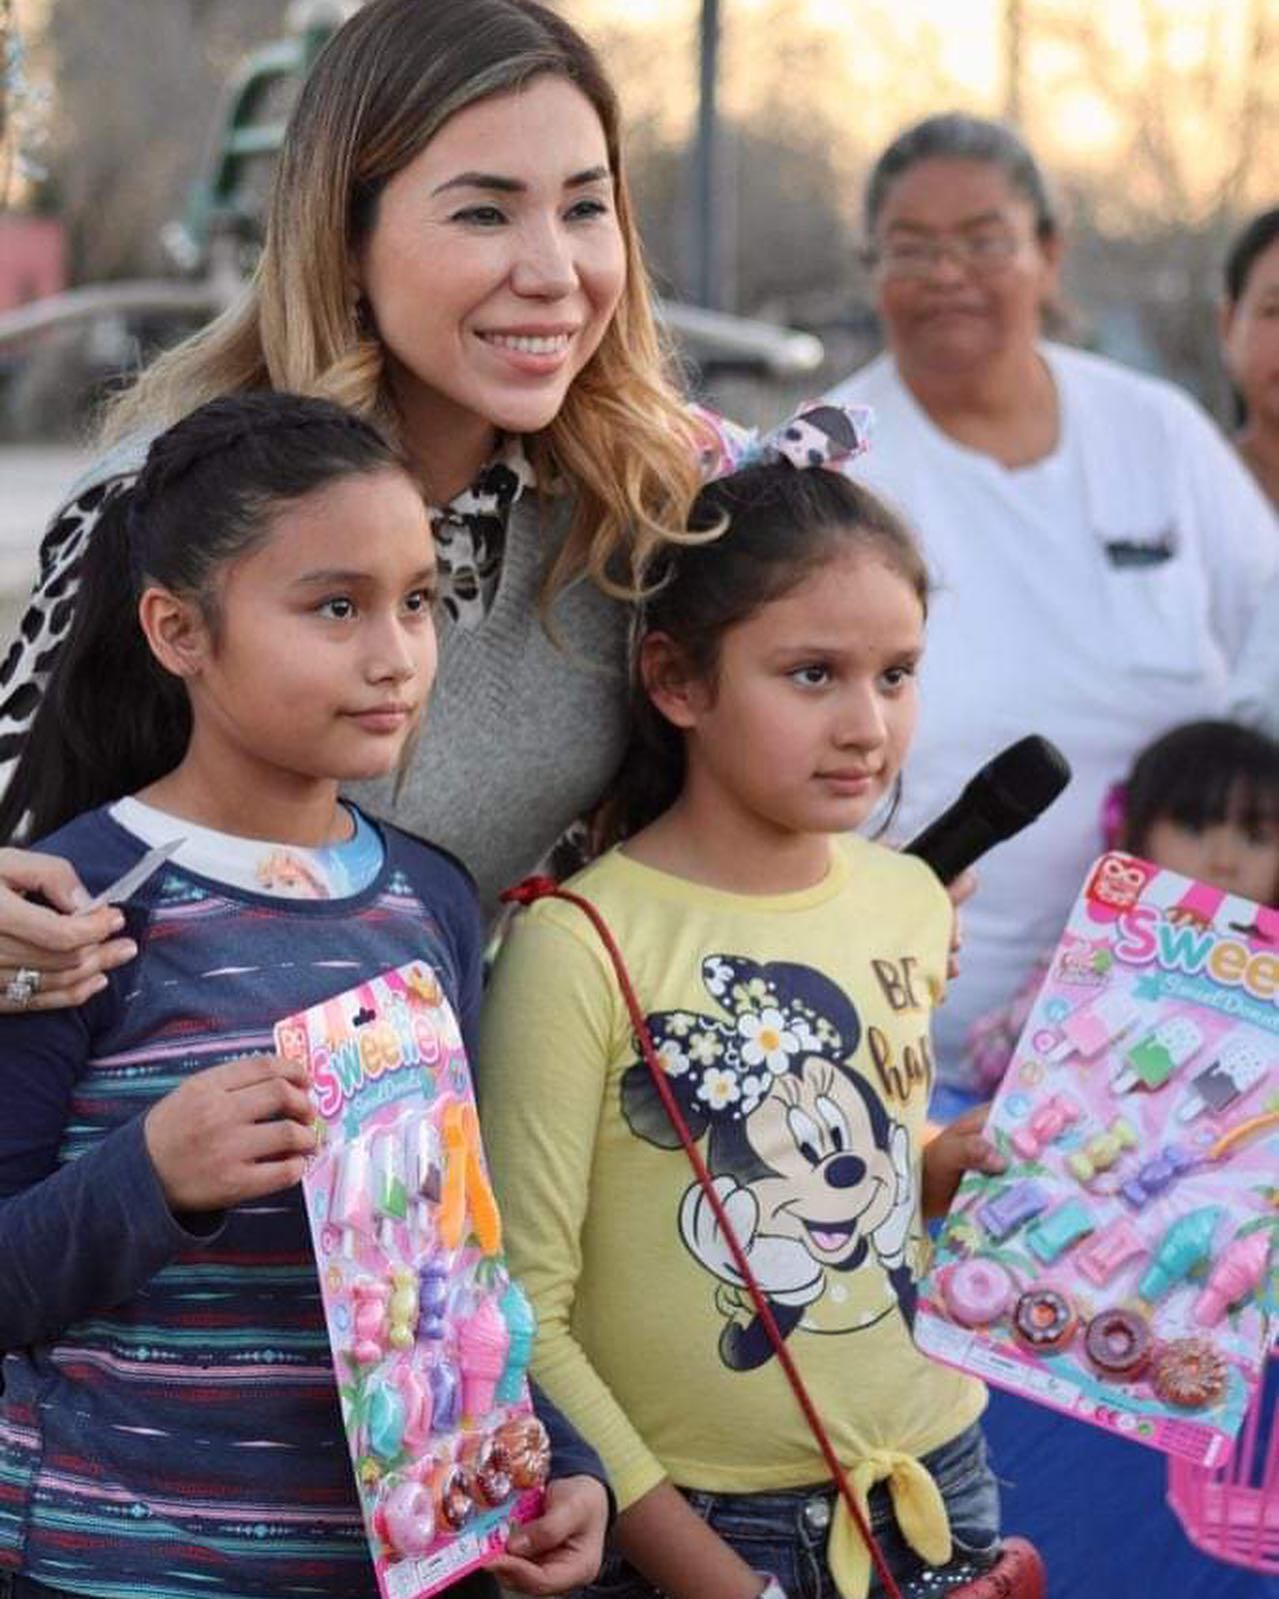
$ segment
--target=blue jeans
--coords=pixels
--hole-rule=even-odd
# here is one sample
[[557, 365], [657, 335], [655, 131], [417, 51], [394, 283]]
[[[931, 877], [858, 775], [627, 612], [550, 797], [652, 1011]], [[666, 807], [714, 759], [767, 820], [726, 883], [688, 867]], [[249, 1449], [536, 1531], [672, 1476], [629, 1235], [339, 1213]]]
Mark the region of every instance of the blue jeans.
[[[987, 1462], [984, 1437], [975, 1423], [922, 1460], [937, 1482], [950, 1520], [954, 1549], [949, 1566], [930, 1572], [902, 1536], [894, 1518], [886, 1485], [876, 1485], [869, 1497], [871, 1531], [905, 1599], [913, 1594], [933, 1596], [972, 1579], [997, 1561], [999, 1546], [999, 1495], [997, 1482]], [[838, 1494], [835, 1486], [830, 1484], [775, 1493], [717, 1494], [684, 1490], [691, 1507], [755, 1570], [775, 1574], [791, 1599], [840, 1599], [826, 1561], [826, 1541]], [[581, 1591], [581, 1599], [661, 1599], [659, 1592], [619, 1555], [609, 1553], [595, 1583]], [[882, 1597], [883, 1587], [873, 1572], [870, 1595]]]

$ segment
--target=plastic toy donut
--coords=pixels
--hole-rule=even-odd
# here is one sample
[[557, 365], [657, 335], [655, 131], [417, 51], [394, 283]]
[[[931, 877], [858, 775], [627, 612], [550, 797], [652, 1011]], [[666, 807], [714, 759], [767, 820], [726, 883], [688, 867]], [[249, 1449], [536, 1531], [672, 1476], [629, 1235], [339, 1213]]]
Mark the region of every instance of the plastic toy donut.
[[375, 1513], [375, 1529], [392, 1549], [404, 1556], [423, 1554], [430, 1548], [435, 1536], [435, 1515], [431, 1496], [424, 1484], [411, 1479], [392, 1489]]
[[509, 1498], [513, 1490], [513, 1483], [502, 1452], [494, 1439], [480, 1439], [466, 1459], [479, 1505], [489, 1508], [496, 1507]]
[[1115, 1308], [1096, 1315], [1087, 1324], [1084, 1337], [1087, 1356], [1096, 1368], [1107, 1375], [1125, 1379], [1137, 1377], [1146, 1367], [1152, 1351], [1152, 1336], [1149, 1324], [1145, 1317], [1136, 1312]]
[[475, 1496], [469, 1475], [463, 1468], [455, 1466], [446, 1469], [439, 1482], [436, 1494], [439, 1518], [448, 1528], [456, 1531], [466, 1525], [475, 1513]]
[[495, 1463], [508, 1474], [514, 1487], [521, 1490], [541, 1486], [548, 1476], [550, 1456], [548, 1435], [542, 1423], [534, 1415], [524, 1415], [507, 1420], [497, 1429], [493, 1439]]
[[1151, 1381], [1156, 1394], [1167, 1403], [1188, 1409], [1196, 1409], [1217, 1402], [1225, 1391], [1226, 1367], [1224, 1359], [1206, 1338], [1188, 1337], [1169, 1342], [1160, 1348], [1154, 1358]]
[[985, 1326], [998, 1320], [1007, 1309], [1012, 1296], [1012, 1281], [1008, 1272], [997, 1262], [979, 1256], [960, 1262], [944, 1273], [941, 1284], [942, 1297], [953, 1319], [961, 1325], [972, 1327]]
[[1063, 1347], [1073, 1336], [1076, 1326], [1075, 1314], [1067, 1298], [1056, 1289], [1042, 1288], [1024, 1292], [1017, 1301], [1013, 1313], [1013, 1326], [1015, 1334], [1026, 1347], [1037, 1353], [1054, 1350]]

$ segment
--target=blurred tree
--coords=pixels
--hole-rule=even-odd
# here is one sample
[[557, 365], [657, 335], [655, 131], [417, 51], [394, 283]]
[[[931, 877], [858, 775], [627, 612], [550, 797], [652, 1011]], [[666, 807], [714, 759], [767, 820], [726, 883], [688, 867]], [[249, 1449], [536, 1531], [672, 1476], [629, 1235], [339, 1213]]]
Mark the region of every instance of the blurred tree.
[[1228, 239], [1246, 212], [1272, 202], [1279, 187], [1279, 14], [1272, 0], [1234, 0], [1228, 4], [1159, 4], [1154, 0], [1114, 0], [1105, 7], [1082, 7], [1068, 0], [1021, 0], [1021, 49], [1031, 91], [1026, 97], [1030, 134], [1056, 167], [1071, 195], [1075, 244], [1070, 276], [1096, 330], [1123, 320], [1152, 363], [1209, 399], [1224, 400], [1213, 307], [1221, 292], [1221, 264]]
[[[821, 303], [830, 310], [860, 283], [855, 246], [857, 200], [869, 150], [896, 129], [904, 102], [925, 109], [957, 98], [959, 88], [943, 66], [937, 31], [882, 7], [865, 7], [855, 52], [837, 28], [812, 22], [806, 0], [768, 0], [757, 6], [723, 6], [721, 208], [726, 235], [721, 248], [724, 308], [746, 314], [793, 316], [798, 306]], [[697, 72], [697, 0], [646, 18], [625, 17], [607, 0], [567, 0], [564, 10], [595, 41], [619, 86], [627, 121], [631, 177], [650, 258], [663, 285], [681, 295], [691, 290], [691, 160]], [[888, 79], [895, 84], [890, 98], [881, 89]]]
[[53, 0], [46, 37], [58, 94], [51, 164], [71, 233], [73, 277], [91, 281], [171, 270], [158, 239], [161, 225], [182, 211], [186, 191], [205, 153], [218, 102], [228, 76], [246, 49], [281, 34], [287, 0], [164, 0], [163, 5], [139, 4], [137, 0]]
[[46, 209], [52, 195], [43, 158], [47, 148], [50, 95], [40, 61], [39, 37], [33, 0], [0, 0], [0, 211], [13, 207], [29, 210]]

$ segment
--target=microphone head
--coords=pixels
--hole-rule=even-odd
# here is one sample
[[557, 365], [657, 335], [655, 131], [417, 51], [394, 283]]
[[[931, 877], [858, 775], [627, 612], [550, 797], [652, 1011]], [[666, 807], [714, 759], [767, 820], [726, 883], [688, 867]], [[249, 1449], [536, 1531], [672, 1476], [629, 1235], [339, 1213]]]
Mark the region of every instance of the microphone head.
[[992, 829], [1005, 839], [1021, 830], [1045, 810], [1069, 783], [1072, 773], [1067, 759], [1057, 746], [1041, 735], [1030, 735], [1011, 745], [990, 760], [972, 779], [965, 792], [978, 806]]

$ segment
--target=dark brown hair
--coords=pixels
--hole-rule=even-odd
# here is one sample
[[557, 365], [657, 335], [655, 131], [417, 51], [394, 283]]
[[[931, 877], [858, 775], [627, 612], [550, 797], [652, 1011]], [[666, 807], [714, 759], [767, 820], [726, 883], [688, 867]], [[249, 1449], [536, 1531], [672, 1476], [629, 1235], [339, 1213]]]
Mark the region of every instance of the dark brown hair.
[[[926, 611], [929, 585], [924, 560], [906, 524], [865, 487], [835, 471], [821, 468], [800, 469], [781, 462], [751, 465], [706, 485], [693, 505], [690, 532], [722, 531], [719, 536], [665, 549], [652, 570], [653, 590], [640, 615], [639, 634], [660, 632], [671, 638], [690, 677], [713, 682], [724, 632], [785, 595], [836, 555], [850, 548], [872, 552], [908, 583]], [[638, 649], [632, 688], [633, 718], [631, 742], [600, 819], [601, 842], [610, 843], [636, 833], [672, 805], [682, 787], [685, 773], [684, 738], [654, 706], [638, 677]]]
[[1279, 829], [1279, 743], [1262, 732], [1225, 720], [1202, 720], [1178, 726], [1154, 741], [1138, 757], [1125, 784], [1122, 846], [1140, 856], [1145, 852], [1151, 827], [1159, 820], [1169, 820], [1196, 831], [1228, 821], [1248, 830]]

